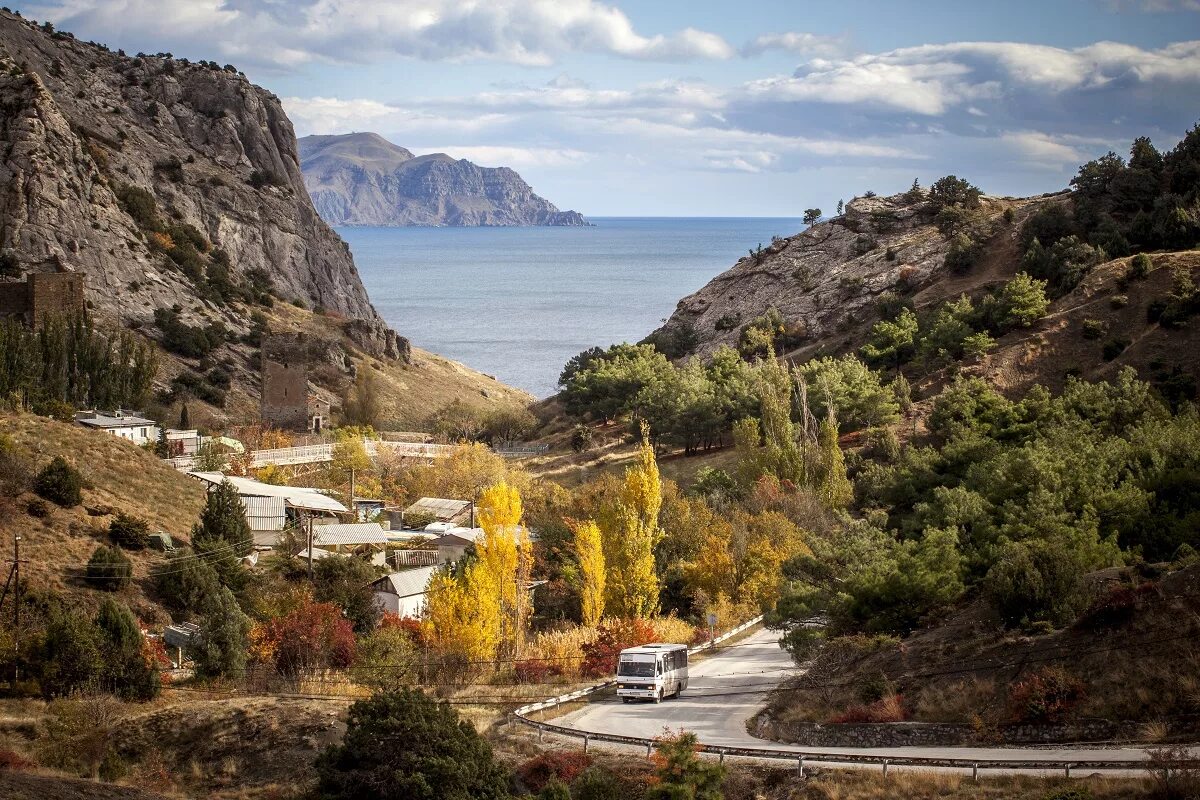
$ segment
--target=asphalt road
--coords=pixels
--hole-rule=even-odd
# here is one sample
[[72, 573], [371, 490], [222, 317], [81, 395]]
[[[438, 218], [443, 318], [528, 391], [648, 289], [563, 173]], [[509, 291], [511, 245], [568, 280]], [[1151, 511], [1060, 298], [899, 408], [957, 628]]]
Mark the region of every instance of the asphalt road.
[[679, 699], [665, 699], [660, 705], [648, 702], [622, 703], [617, 697], [592, 703], [556, 719], [554, 723], [582, 731], [652, 738], [668, 731], [693, 731], [705, 745], [756, 748], [784, 749], [799, 754], [815, 751], [888, 757], [919, 757], [1023, 761], [1046, 760], [1093, 760], [1138, 762], [1147, 758], [1146, 751], [1136, 748], [1060, 748], [906, 747], [878, 748], [814, 748], [772, 742], [751, 736], [744, 727], [747, 720], [762, 707], [768, 690], [796, 670], [789, 656], [777, 645], [778, 633], [762, 630], [690, 667], [689, 687]]

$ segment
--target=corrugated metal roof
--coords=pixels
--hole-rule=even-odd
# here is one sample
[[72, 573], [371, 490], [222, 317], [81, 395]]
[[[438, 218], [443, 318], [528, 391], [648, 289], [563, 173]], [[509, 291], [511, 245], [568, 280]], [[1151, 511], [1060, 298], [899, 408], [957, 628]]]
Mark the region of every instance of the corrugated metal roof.
[[272, 497], [282, 498], [292, 507], [307, 510], [338, 512], [347, 512], [346, 507], [336, 500], [311, 488], [283, 486], [269, 484], [238, 476], [228, 476], [218, 472], [204, 472], [192, 471], [187, 474], [212, 484], [219, 484], [226, 480], [230, 481], [241, 496]]
[[405, 509], [405, 514], [418, 513], [425, 513], [432, 514], [440, 520], [451, 520], [468, 510], [470, 506], [470, 501], [453, 499], [422, 497]]
[[456, 539], [462, 542], [473, 543], [485, 532], [480, 528], [453, 527], [447, 530], [427, 544], [431, 546], [454, 544], [452, 539]]
[[151, 426], [157, 426], [157, 422], [137, 416], [113, 416], [99, 413], [93, 415], [76, 418], [79, 423], [92, 427], [103, 428], [117, 428]]
[[387, 544], [390, 540], [388, 533], [377, 523], [360, 523], [343, 524], [313, 525], [313, 539], [315, 545], [345, 545], [368, 544]]
[[433, 575], [439, 567], [435, 566], [427, 566], [392, 573], [376, 581], [371, 585], [378, 589], [387, 591], [387, 584], [397, 596], [402, 597], [424, 594]]
[[255, 531], [280, 531], [286, 526], [285, 500], [281, 497], [262, 497], [246, 495], [239, 496], [246, 510], [246, 517], [251, 529]]

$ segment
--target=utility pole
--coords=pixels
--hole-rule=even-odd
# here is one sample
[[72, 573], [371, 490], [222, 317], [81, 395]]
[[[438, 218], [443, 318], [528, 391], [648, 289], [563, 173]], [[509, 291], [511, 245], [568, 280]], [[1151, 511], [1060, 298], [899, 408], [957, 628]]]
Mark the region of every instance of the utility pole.
[[312, 582], [313, 578], [313, 517], [309, 514], [307, 522], [307, 568], [309, 581]]
[[350, 471], [350, 481], [349, 504], [351, 515], [351, 522], [354, 523], [358, 522], [355, 501], [355, 467], [351, 464]]

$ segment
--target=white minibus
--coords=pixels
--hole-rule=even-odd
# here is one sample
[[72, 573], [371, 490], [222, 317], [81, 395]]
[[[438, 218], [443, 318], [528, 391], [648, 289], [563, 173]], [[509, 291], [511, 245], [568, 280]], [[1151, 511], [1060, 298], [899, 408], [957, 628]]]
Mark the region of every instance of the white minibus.
[[680, 644], [652, 643], [622, 650], [619, 655], [616, 678], [618, 696], [626, 703], [638, 698], [652, 700], [657, 703], [667, 696], [676, 697], [688, 686], [688, 653], [686, 645]]

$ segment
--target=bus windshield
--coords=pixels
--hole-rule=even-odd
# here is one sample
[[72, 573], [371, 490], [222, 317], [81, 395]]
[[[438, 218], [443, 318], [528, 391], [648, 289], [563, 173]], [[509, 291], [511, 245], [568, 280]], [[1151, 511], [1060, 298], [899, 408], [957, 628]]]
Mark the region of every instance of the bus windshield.
[[653, 677], [655, 674], [655, 661], [635, 661], [631, 659], [623, 658], [619, 660], [618, 669], [618, 675], [629, 677]]

